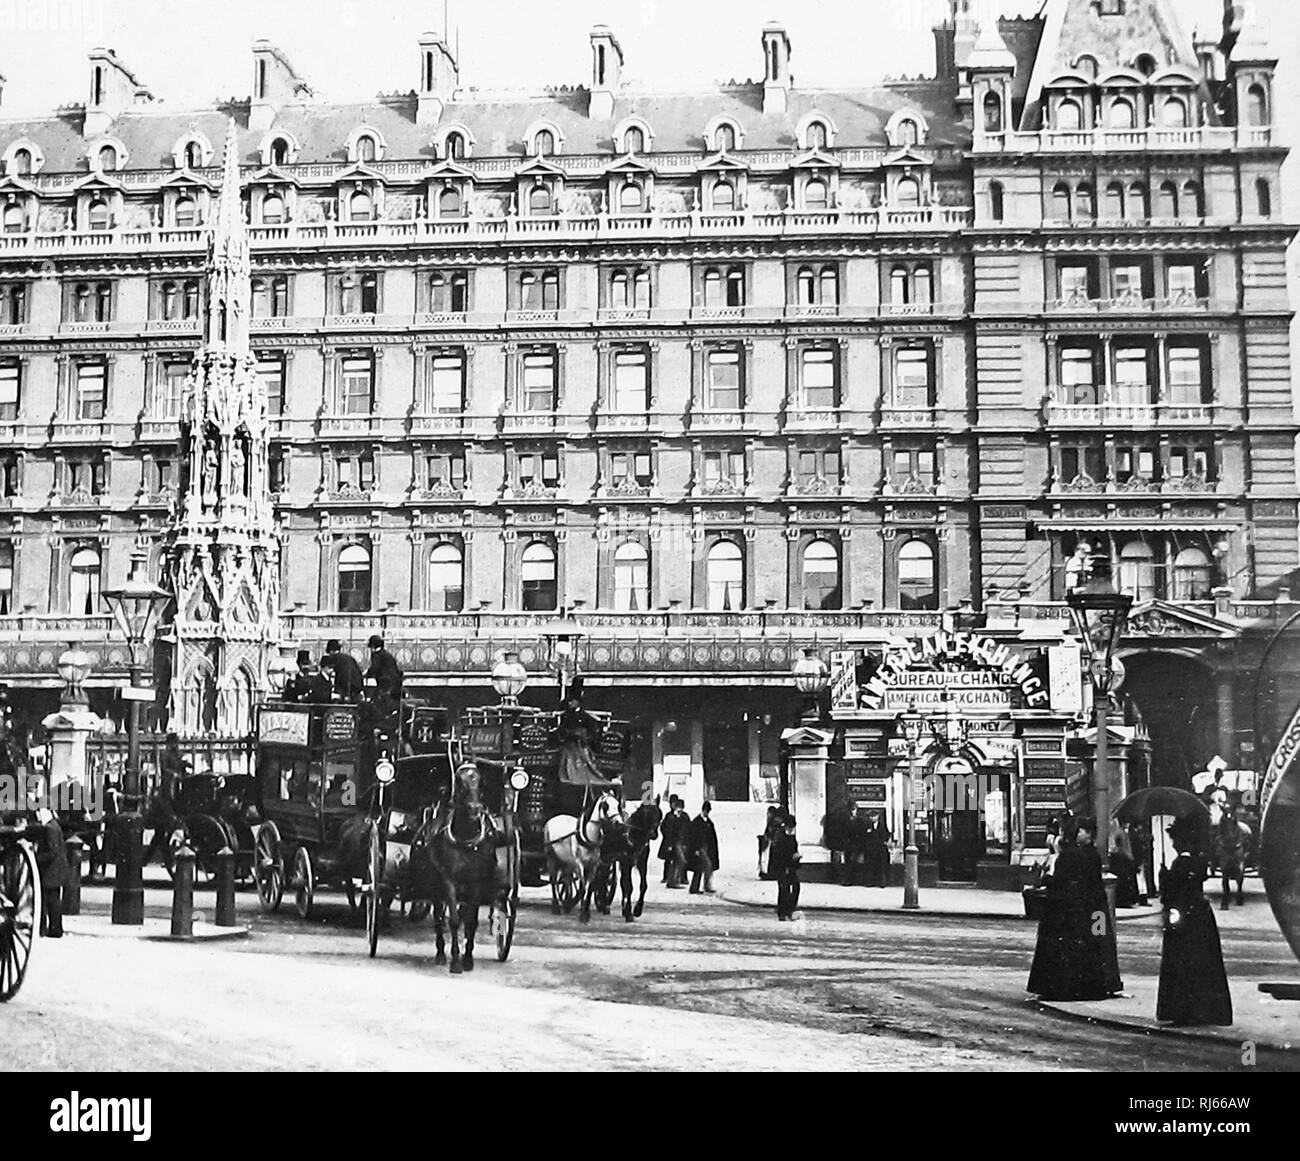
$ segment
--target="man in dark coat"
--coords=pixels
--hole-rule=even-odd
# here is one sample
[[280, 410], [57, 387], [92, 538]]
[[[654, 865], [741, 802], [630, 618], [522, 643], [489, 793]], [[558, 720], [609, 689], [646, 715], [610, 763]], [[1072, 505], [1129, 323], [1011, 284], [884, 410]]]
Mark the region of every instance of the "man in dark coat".
[[772, 843], [769, 864], [769, 874], [778, 881], [777, 906], [777, 918], [782, 921], [792, 920], [796, 912], [800, 891], [799, 873], [800, 857], [796, 836], [796, 819], [792, 816], [787, 816], [782, 819], [783, 830]]
[[659, 856], [665, 860], [665, 882], [670, 889], [678, 889], [686, 887], [685, 878], [686, 849], [690, 821], [684, 810], [684, 802], [674, 794], [670, 799], [670, 813], [664, 820], [661, 829], [662, 839]]
[[359, 665], [351, 653], [343, 653], [339, 639], [332, 639], [327, 642], [326, 651], [320, 662], [320, 669], [332, 677], [334, 693], [344, 702], [354, 702], [360, 697], [363, 686], [363, 675]]
[[62, 892], [70, 877], [71, 871], [67, 859], [63, 831], [53, 811], [44, 808], [38, 814], [38, 821], [44, 825], [45, 830], [37, 855], [37, 863], [40, 874], [42, 897], [42, 908], [40, 934], [50, 938], [60, 938], [64, 935], [62, 923]]
[[874, 817], [869, 821], [863, 842], [865, 847], [864, 858], [866, 866], [866, 885], [873, 887], [884, 887], [888, 885], [889, 863], [888, 843], [890, 834], [881, 817]]
[[376, 680], [379, 686], [395, 699], [400, 700], [402, 695], [403, 674], [395, 658], [384, 646], [383, 638], [377, 634], [369, 637], [368, 646], [371, 652], [370, 664], [365, 676]]
[[713, 872], [719, 867], [719, 852], [716, 828], [710, 817], [711, 803], [704, 801], [700, 815], [690, 823], [688, 846], [690, 850], [693, 873], [689, 893], [715, 893], [712, 883]]
[[286, 685], [284, 697], [286, 701], [314, 704], [325, 704], [330, 701], [332, 693], [329, 680], [314, 663], [309, 650], [300, 650], [297, 655], [298, 672]]
[[159, 759], [159, 785], [150, 803], [145, 825], [153, 831], [142, 865], [149, 866], [156, 853], [166, 862], [171, 836], [177, 826], [177, 814], [175, 804], [179, 784], [192, 770], [180, 750], [179, 739], [174, 732], [166, 736], [164, 749]]

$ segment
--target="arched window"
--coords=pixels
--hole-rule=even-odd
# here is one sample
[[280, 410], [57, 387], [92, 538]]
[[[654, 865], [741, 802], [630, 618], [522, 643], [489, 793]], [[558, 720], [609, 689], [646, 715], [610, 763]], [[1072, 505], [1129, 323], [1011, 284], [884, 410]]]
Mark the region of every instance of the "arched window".
[[985, 95], [983, 104], [984, 124], [984, 130], [988, 133], [1000, 133], [1003, 129], [1003, 112], [1002, 99], [995, 93], [991, 92]]
[[1162, 182], [1159, 188], [1157, 202], [1157, 213], [1160, 218], [1173, 219], [1178, 218], [1178, 191], [1176, 185], [1171, 181]]
[[428, 609], [437, 612], [460, 612], [463, 607], [464, 566], [462, 553], [456, 545], [446, 542], [436, 545], [430, 552], [428, 563]]
[[649, 309], [651, 304], [651, 294], [650, 271], [643, 267], [636, 270], [633, 280], [633, 300], [630, 305], [638, 309]]
[[278, 194], [267, 194], [262, 201], [262, 222], [266, 225], [276, 225], [283, 224], [286, 220], [286, 204], [284, 198]]
[[623, 270], [616, 270], [611, 277], [611, 297], [613, 305], [617, 308], [629, 306], [628, 295], [629, 281], [627, 273]]
[[529, 195], [529, 214], [546, 214], [552, 212], [552, 198], [550, 190], [545, 184], [537, 183], [531, 189]]
[[711, 193], [711, 208], [716, 211], [732, 211], [735, 206], [735, 187], [729, 180], [719, 179], [714, 183]]
[[727, 271], [726, 280], [726, 305], [730, 307], [743, 306], [745, 301], [745, 283], [743, 270], [737, 267], [732, 267]]
[[618, 611], [641, 611], [649, 608], [649, 564], [647, 550], [638, 542], [628, 542], [619, 546], [614, 555], [614, 609]]
[[911, 282], [909, 269], [904, 266], [896, 266], [891, 269], [890, 280], [891, 295], [890, 300], [895, 306], [911, 303]]
[[631, 127], [625, 132], [624, 145], [625, 152], [632, 154], [645, 152], [645, 133], [638, 127]]
[[1136, 108], [1132, 101], [1127, 98], [1115, 98], [1111, 103], [1108, 110], [1108, 127], [1117, 130], [1130, 130], [1136, 128]]
[[111, 145], [106, 145], [101, 147], [98, 153], [98, 161], [99, 169], [104, 172], [111, 172], [116, 170], [118, 165], [118, 157], [116, 148]]
[[904, 177], [897, 182], [897, 203], [899, 207], [905, 209], [918, 208], [920, 204], [920, 184], [914, 177]]
[[1124, 188], [1121, 182], [1112, 182], [1107, 185], [1105, 192], [1104, 215], [1107, 219], [1122, 220], [1124, 216], [1125, 200]]
[[534, 140], [534, 152], [537, 157], [553, 156], [555, 152], [555, 136], [550, 130], [541, 130], [536, 133]]
[[1061, 221], [1070, 221], [1072, 216], [1071, 208], [1072, 204], [1071, 191], [1069, 185], [1064, 182], [1059, 182], [1053, 187], [1052, 198], [1052, 218]]
[[711, 611], [728, 611], [741, 609], [744, 605], [744, 564], [742, 550], [736, 542], [729, 539], [717, 540], [709, 550], [706, 563], [707, 609]]
[[461, 216], [462, 210], [462, 200], [460, 192], [456, 187], [448, 186], [441, 191], [438, 198], [438, 210], [439, 216], [444, 218]]
[[1253, 127], [1261, 127], [1269, 124], [1265, 90], [1260, 84], [1253, 84], [1247, 89], [1246, 112], [1247, 125]]
[[920, 539], [910, 539], [901, 546], [898, 553], [898, 584], [900, 608], [904, 610], [932, 610], [938, 608], [937, 566], [934, 549], [928, 542]]
[[812, 269], [808, 267], [801, 267], [798, 271], [796, 277], [796, 297], [799, 305], [814, 305], [817, 301], [817, 283]]
[[1000, 182], [994, 181], [989, 184], [989, 202], [991, 219], [996, 222], [1003, 221], [1005, 212], [1004, 197], [1004, 188]]
[[1136, 601], [1154, 600], [1157, 595], [1156, 570], [1154, 551], [1145, 541], [1135, 540], [1123, 546], [1119, 554], [1119, 569], [1118, 586], [1121, 592], [1128, 594]]
[[1161, 107], [1161, 121], [1164, 126], [1170, 128], [1187, 128], [1189, 120], [1187, 103], [1181, 98], [1172, 96], [1165, 99]]
[[643, 194], [642, 187], [635, 181], [625, 181], [619, 190], [619, 209], [625, 213], [640, 213], [643, 209]]
[[3, 229], [5, 234], [18, 234], [24, 232], [25, 224], [25, 215], [22, 206], [16, 203], [11, 203], [5, 207], [3, 215]]
[[716, 150], [720, 152], [730, 152], [736, 150], [736, 132], [732, 125], [724, 123], [716, 128], [714, 144]]
[[458, 160], [465, 158], [466, 144], [463, 134], [456, 132], [447, 133], [445, 140], [444, 151], [447, 159]]
[[102, 322], [112, 321], [112, 283], [101, 282], [96, 285], [95, 294], [95, 321]]
[[375, 138], [369, 135], [362, 135], [356, 141], [356, 158], [359, 163], [374, 163], [377, 158], [377, 146]]
[[183, 156], [185, 168], [193, 170], [203, 168], [203, 149], [199, 143], [191, 141], [185, 145]]
[[179, 228], [189, 228], [197, 225], [197, 205], [193, 198], [187, 197], [179, 197], [175, 203], [174, 214], [175, 225]]
[[900, 121], [897, 127], [897, 133], [899, 145], [904, 148], [916, 146], [919, 141], [919, 132], [917, 122], [908, 118]]
[[928, 265], [917, 266], [913, 272], [912, 289], [912, 301], [918, 304], [927, 305], [933, 303], [933, 291], [932, 274]]
[[110, 215], [108, 206], [102, 199], [95, 199], [88, 205], [88, 223], [91, 231], [107, 231], [110, 227]]
[[20, 176], [27, 176], [32, 173], [33, 163], [33, 158], [30, 150], [23, 148], [15, 151], [12, 162], [13, 173]]
[[196, 319], [198, 315], [198, 285], [196, 281], [190, 280], [183, 283], [182, 296], [182, 317], [188, 319]]
[[704, 306], [709, 307], [715, 307], [723, 305], [723, 281], [721, 271], [716, 268], [710, 268], [705, 271], [704, 280]]
[[1148, 190], [1145, 182], [1134, 182], [1129, 186], [1127, 210], [1130, 219], [1137, 221], [1149, 218]]
[[349, 200], [349, 221], [354, 222], [369, 222], [374, 220], [374, 203], [372, 197], [366, 191], [358, 190], [352, 194]]
[[821, 300], [822, 305], [837, 305], [839, 294], [838, 271], [835, 266], [824, 266], [821, 271], [819, 277]]
[[0, 546], [0, 615], [7, 615], [12, 612], [14, 557], [13, 544], [3, 543]]
[[1062, 100], [1056, 105], [1055, 128], [1062, 131], [1080, 131], [1083, 126], [1083, 112], [1081, 104], [1074, 100]]
[[1173, 599], [1183, 601], [1197, 601], [1209, 599], [1213, 584], [1213, 568], [1209, 556], [1201, 549], [1194, 547], [1183, 548], [1176, 554], [1173, 565]]
[[273, 166], [281, 166], [288, 163], [290, 146], [286, 138], [278, 137], [271, 142], [270, 151], [270, 161]]
[[804, 550], [802, 568], [802, 585], [803, 607], [810, 610], [829, 610], [841, 608], [840, 573], [839, 553], [833, 544], [823, 539], [817, 539], [810, 542]]
[[810, 150], [825, 150], [828, 145], [828, 134], [826, 125], [818, 120], [809, 124], [806, 131], [806, 148]]
[[1202, 189], [1198, 182], [1190, 180], [1184, 183], [1182, 192], [1183, 196], [1183, 212], [1201, 218], [1205, 216], [1205, 208]]
[[555, 550], [546, 543], [535, 541], [524, 548], [521, 561], [522, 606], [525, 611], [551, 611], [557, 609], [557, 565]]
[[1096, 217], [1096, 206], [1093, 186], [1089, 183], [1085, 182], [1079, 185], [1076, 192], [1076, 209], [1077, 217], [1081, 220], [1090, 220]]
[[165, 320], [173, 320], [179, 318], [179, 297], [177, 284], [173, 281], [167, 281], [161, 286], [162, 316]]
[[82, 548], [74, 552], [70, 561], [69, 594], [69, 612], [73, 615], [94, 615], [100, 612], [101, 560], [99, 552], [91, 548]]
[[827, 208], [828, 195], [826, 183], [817, 177], [806, 181], [804, 188], [804, 208], [811, 211], [819, 211]]
[[365, 612], [371, 610], [371, 558], [369, 550], [362, 545], [353, 544], [345, 546], [340, 552], [338, 559], [338, 607], [340, 612]]
[[1266, 218], [1271, 217], [1272, 212], [1271, 201], [1271, 188], [1267, 178], [1261, 177], [1256, 180], [1255, 186], [1257, 210], [1258, 216]]
[[1074, 64], [1075, 71], [1087, 78], [1092, 79], [1096, 77], [1098, 72], [1098, 62], [1096, 58], [1089, 54], [1084, 54], [1077, 58]]

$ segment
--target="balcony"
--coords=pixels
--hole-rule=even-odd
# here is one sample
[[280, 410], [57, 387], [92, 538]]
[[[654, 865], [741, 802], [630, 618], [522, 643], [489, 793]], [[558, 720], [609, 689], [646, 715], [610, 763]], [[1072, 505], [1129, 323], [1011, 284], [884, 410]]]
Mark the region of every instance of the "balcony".
[[1272, 143], [1272, 130], [1267, 128], [1205, 126], [1189, 128], [1154, 127], [1143, 129], [1047, 130], [1032, 132], [977, 133], [973, 151], [984, 153], [1086, 153], [1172, 151], [1224, 151], [1240, 148], [1269, 147]]
[[1232, 311], [1231, 304], [1193, 295], [1178, 295], [1170, 297], [1149, 298], [1133, 295], [1104, 299], [1075, 295], [1047, 301], [1046, 311], [1051, 314], [1121, 315], [1142, 314], [1204, 314], [1213, 310]]
[[900, 429], [909, 430], [928, 429], [936, 426], [938, 416], [934, 407], [895, 407], [881, 406], [878, 424], [882, 430]]
[[742, 479], [726, 478], [703, 481], [693, 489], [692, 493], [695, 498], [718, 499], [733, 499], [744, 498], [747, 494], [746, 482]]
[[689, 427], [693, 430], [734, 432], [745, 428], [745, 412], [741, 410], [721, 410], [692, 408], [689, 414]]
[[146, 324], [146, 333], [152, 335], [165, 335], [172, 334], [197, 336], [200, 329], [200, 320], [197, 316], [192, 318], [180, 319], [151, 319]]
[[650, 415], [645, 412], [618, 412], [598, 410], [595, 415], [598, 432], [643, 432], [649, 429], [651, 422]]
[[1044, 405], [1045, 420], [1048, 426], [1065, 428], [1150, 427], [1161, 425], [1203, 427], [1214, 426], [1216, 419], [1216, 404], [1185, 405], [1164, 403], [1158, 404], [1084, 403], [1074, 404], [1049, 402]]
[[806, 407], [791, 407], [784, 412], [782, 429], [789, 432], [816, 432], [836, 429], [840, 423], [839, 407], [820, 408]]
[[431, 435], [436, 436], [452, 434], [460, 434], [466, 425], [467, 418], [462, 410], [433, 412], [413, 413], [410, 417], [409, 424], [410, 434], [414, 436], [421, 435]]

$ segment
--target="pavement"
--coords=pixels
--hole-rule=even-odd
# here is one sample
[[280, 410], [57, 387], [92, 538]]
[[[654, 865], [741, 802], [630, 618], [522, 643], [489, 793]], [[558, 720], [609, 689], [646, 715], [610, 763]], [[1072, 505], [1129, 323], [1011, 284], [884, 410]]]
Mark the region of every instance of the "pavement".
[[85, 914], [63, 918], [64, 936], [127, 939], [174, 942], [204, 942], [248, 938], [251, 929], [243, 924], [230, 927], [217, 927], [202, 921], [196, 912], [191, 934], [187, 936], [172, 935], [170, 920], [146, 916], [142, 924], [113, 924], [109, 915]]

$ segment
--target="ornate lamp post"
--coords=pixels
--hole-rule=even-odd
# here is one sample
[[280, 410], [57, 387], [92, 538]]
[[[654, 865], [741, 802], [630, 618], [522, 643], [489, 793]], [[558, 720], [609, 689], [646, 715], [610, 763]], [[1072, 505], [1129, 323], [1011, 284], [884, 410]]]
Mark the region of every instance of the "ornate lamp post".
[[1108, 758], [1108, 725], [1111, 691], [1115, 684], [1117, 660], [1114, 656], [1132, 605], [1132, 598], [1115, 590], [1108, 578], [1096, 577], [1067, 595], [1067, 602], [1085, 650], [1094, 694], [1095, 723], [1097, 736], [1094, 769], [1093, 798], [1097, 829], [1097, 848], [1105, 864], [1108, 854], [1108, 845], [1105, 838], [1110, 817], [1110, 774]]
[[806, 724], [816, 723], [821, 717], [819, 702], [820, 697], [829, 684], [829, 670], [826, 664], [816, 653], [814, 649], [806, 648], [792, 668], [795, 685], [805, 698], [801, 719]]
[[528, 674], [516, 652], [506, 652], [494, 666], [491, 672], [491, 682], [501, 701], [504, 706], [513, 707], [518, 706], [518, 698], [526, 686]]
[[171, 597], [169, 593], [147, 579], [144, 574], [146, 555], [141, 549], [133, 553], [130, 577], [121, 588], [104, 590], [102, 596], [128, 644], [130, 685], [122, 694], [130, 700], [128, 756], [124, 790], [125, 811], [119, 818], [118, 848], [119, 854], [112, 904], [112, 923], [138, 925], [143, 923], [143, 867], [139, 737], [140, 701], [154, 699], [153, 690], [141, 688], [144, 647], [151, 639], [156, 622]]
[[577, 675], [578, 671], [577, 644], [585, 635], [577, 621], [565, 612], [560, 618], [550, 624], [542, 635], [547, 644], [549, 666], [556, 675], [560, 686], [560, 700], [562, 704], [567, 696], [567, 689]]
[[914, 799], [915, 767], [920, 742], [925, 725], [925, 718], [917, 711], [915, 699], [909, 702], [908, 709], [897, 716], [897, 726], [908, 747], [908, 779], [904, 803], [907, 810], [907, 828], [904, 855], [904, 893], [903, 908], [908, 909], [919, 909], [919, 854], [916, 842], [915, 814], [917, 805]]

